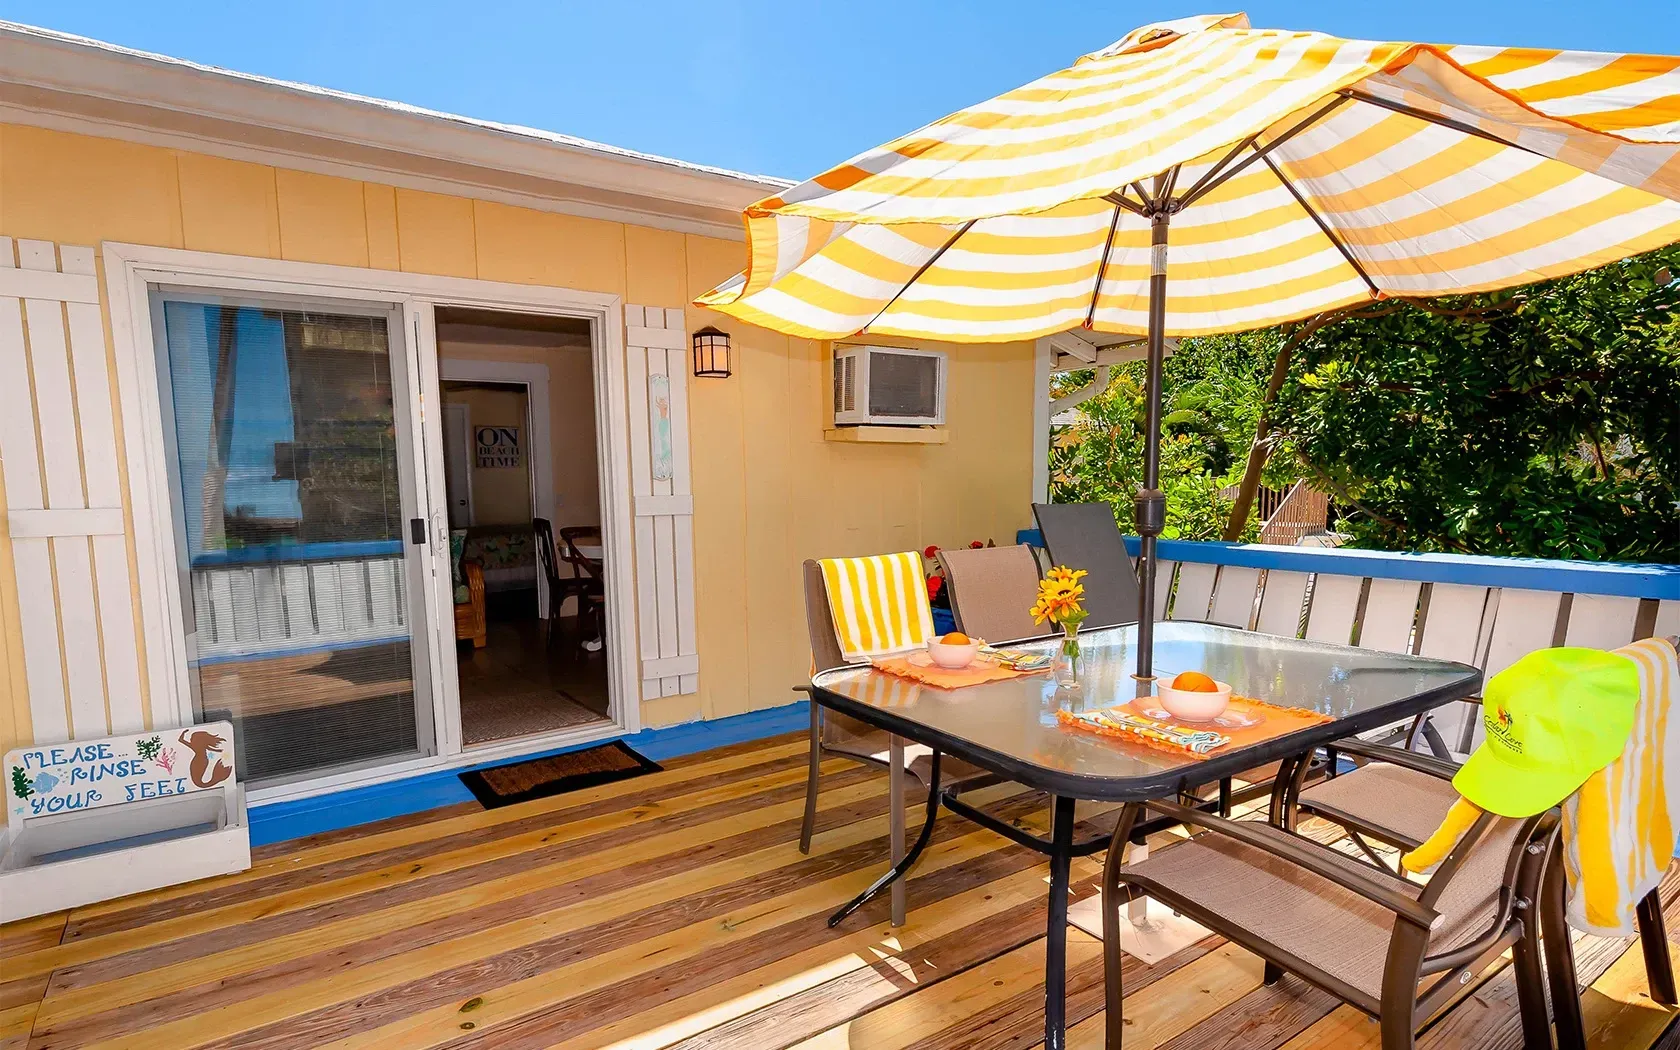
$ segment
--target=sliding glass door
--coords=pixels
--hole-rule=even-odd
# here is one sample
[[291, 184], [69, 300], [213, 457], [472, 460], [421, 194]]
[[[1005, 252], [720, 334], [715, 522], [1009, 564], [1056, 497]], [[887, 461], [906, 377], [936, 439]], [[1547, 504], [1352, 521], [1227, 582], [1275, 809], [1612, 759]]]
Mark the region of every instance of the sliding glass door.
[[431, 570], [411, 439], [407, 361], [399, 310], [381, 305], [205, 295], [202, 291], [153, 287], [152, 306], [188, 654], [188, 674], [196, 720], [231, 719], [236, 729], [243, 782], [259, 787], [435, 752], [423, 579]]

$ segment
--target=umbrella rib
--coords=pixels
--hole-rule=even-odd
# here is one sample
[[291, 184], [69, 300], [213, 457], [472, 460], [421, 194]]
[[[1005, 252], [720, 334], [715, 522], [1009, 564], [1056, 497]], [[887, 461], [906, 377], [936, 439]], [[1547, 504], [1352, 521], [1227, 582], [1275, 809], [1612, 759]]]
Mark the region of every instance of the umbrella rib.
[[1141, 217], [1147, 215], [1142, 207], [1125, 196], [1124, 189], [1104, 195], [1101, 199], [1112, 203]]
[[1493, 134], [1466, 122], [1421, 110], [1403, 103], [1395, 102], [1361, 92], [1349, 90], [1343, 92], [1344, 97], [1377, 106], [1398, 114], [1404, 115], [1489, 141], [1498, 145], [1523, 151], [1548, 160], [1556, 159]]
[[1308, 202], [1272, 159], [1270, 156], [1263, 158], [1268, 167], [1361, 278], [1375, 297], [1380, 297], [1382, 294], [1364, 268], [1321, 216]]
[[1258, 139], [1261, 132], [1256, 132], [1240, 142], [1234, 147], [1185, 193], [1183, 201], [1187, 201], [1199, 196], [1205, 185], [1211, 180], [1217, 177], [1231, 161], [1245, 149], [1249, 147]]
[[1116, 234], [1122, 206], [1116, 203], [1104, 247], [1096, 274], [1090, 306], [1083, 326], [1088, 330], [1092, 328], [1105, 273]]
[[976, 223], [979, 219], [971, 219], [961, 225], [943, 245], [927, 260], [915, 272], [864, 326], [859, 328], [853, 335], [862, 335], [889, 310], [903, 294], [912, 285], [935, 264], [950, 247]]
[[1352, 95], [1338, 94], [1313, 113], [1286, 131], [1276, 139], [1255, 150], [1253, 154], [1234, 165], [1211, 182], [1204, 180], [1181, 200], [1178, 205], [1179, 211], [1187, 207], [1198, 199], [1227, 182], [1256, 161], [1262, 159], [1270, 152], [1302, 132], [1322, 118], [1352, 99]]

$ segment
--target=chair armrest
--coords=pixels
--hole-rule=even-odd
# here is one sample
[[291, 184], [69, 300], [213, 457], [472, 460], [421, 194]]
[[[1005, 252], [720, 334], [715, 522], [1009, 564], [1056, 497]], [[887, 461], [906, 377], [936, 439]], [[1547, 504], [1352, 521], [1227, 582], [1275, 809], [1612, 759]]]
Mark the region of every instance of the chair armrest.
[[809, 696], [812, 694], [812, 687], [809, 685], [796, 685], [791, 687], [793, 692], [803, 693]]
[[1189, 826], [1199, 827], [1269, 853], [1309, 871], [1392, 912], [1409, 923], [1425, 930], [1433, 930], [1442, 918], [1440, 914], [1400, 891], [1335, 865], [1316, 851], [1290, 838], [1284, 838], [1247, 826], [1244, 822], [1228, 820], [1172, 803], [1152, 800], [1145, 805]]
[[1433, 756], [1398, 748], [1349, 739], [1336, 742], [1330, 746], [1340, 753], [1356, 755], [1376, 761], [1380, 761], [1450, 781], [1457, 773], [1459, 766], [1438, 759]]

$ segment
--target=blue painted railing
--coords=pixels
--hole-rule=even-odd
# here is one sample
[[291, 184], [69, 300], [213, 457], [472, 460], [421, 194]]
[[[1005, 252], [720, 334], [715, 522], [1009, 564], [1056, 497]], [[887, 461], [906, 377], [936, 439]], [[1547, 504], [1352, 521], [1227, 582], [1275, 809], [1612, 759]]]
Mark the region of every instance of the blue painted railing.
[[[1680, 565], [1616, 563], [1425, 553], [1402, 553], [1340, 548], [1294, 547], [1236, 543], [1160, 540], [1157, 546], [1161, 560], [1328, 574], [1666, 600], [1680, 600]], [[1043, 548], [1043, 536], [1037, 528], [1019, 530], [1016, 541]], [[1129, 552], [1135, 556], [1140, 548], [1137, 536], [1124, 537]]]

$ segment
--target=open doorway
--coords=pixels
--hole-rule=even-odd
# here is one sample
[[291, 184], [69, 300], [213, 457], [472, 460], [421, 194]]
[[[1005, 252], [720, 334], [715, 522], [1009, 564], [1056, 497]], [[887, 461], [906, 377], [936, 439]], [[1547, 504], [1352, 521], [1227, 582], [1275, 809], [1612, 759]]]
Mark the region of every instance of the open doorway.
[[444, 471], [451, 537], [462, 741], [468, 748], [602, 723], [610, 719], [604, 603], [605, 599], [592, 349], [589, 323], [578, 319], [439, 306], [436, 310], [444, 447]]

